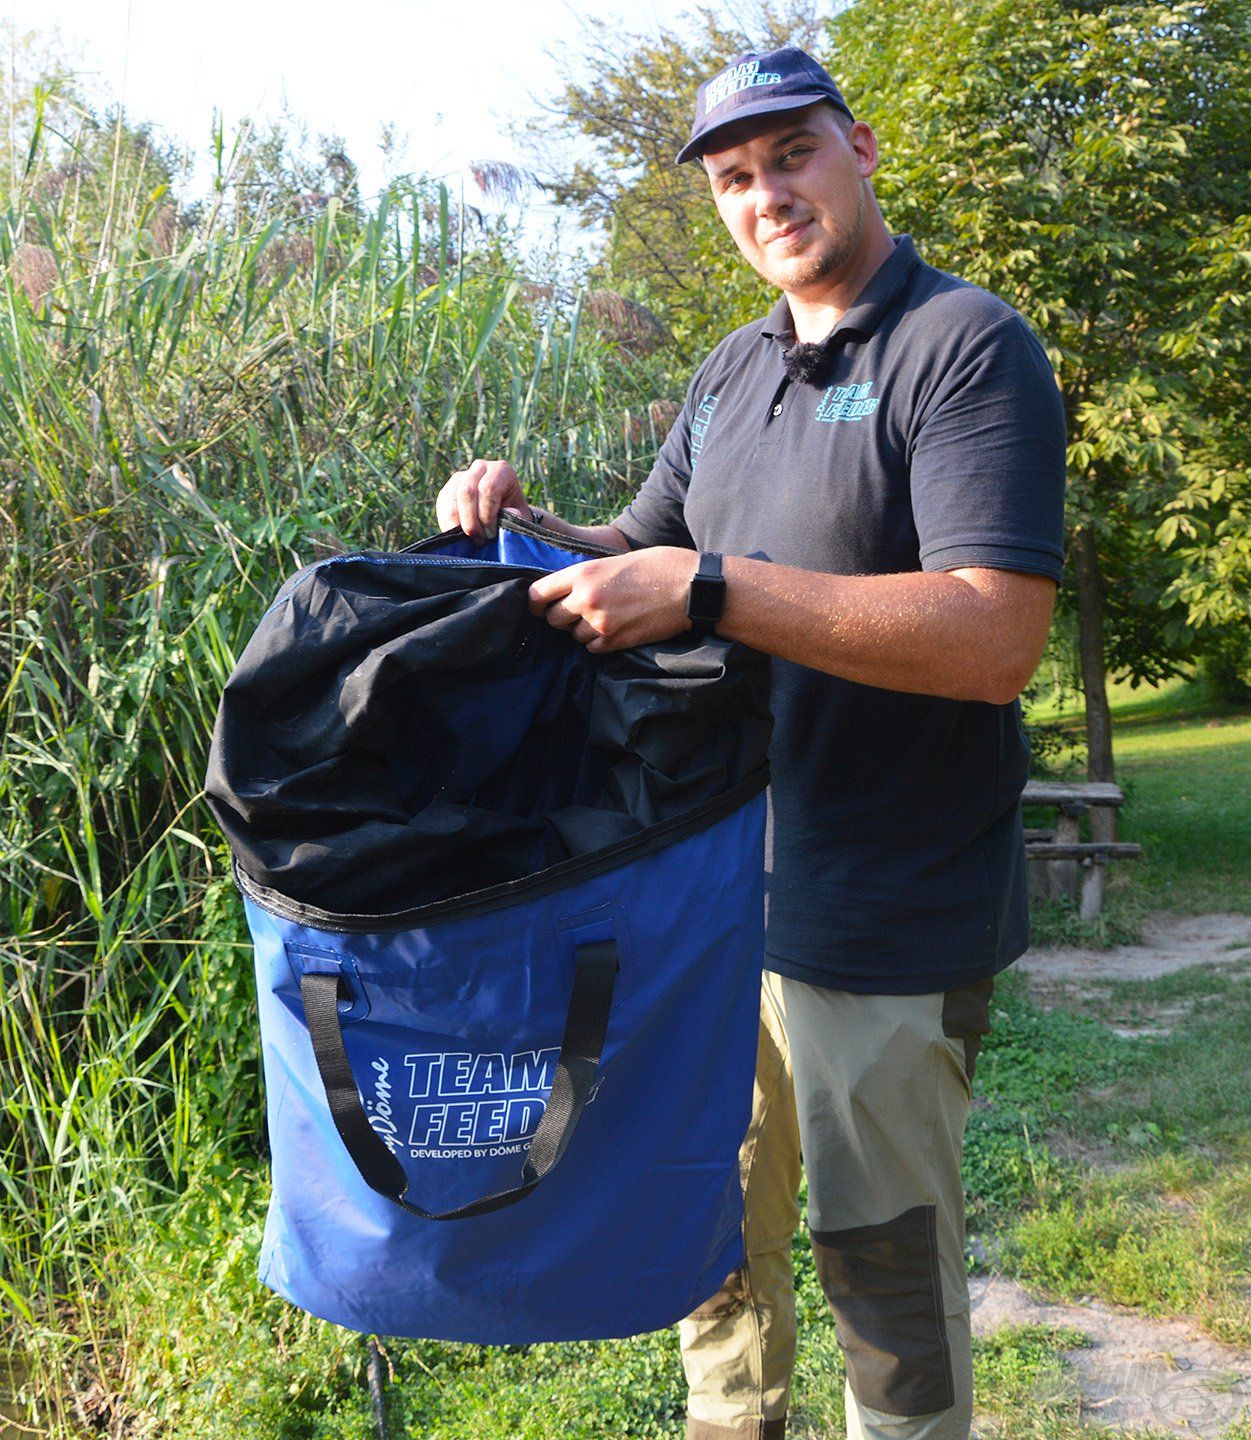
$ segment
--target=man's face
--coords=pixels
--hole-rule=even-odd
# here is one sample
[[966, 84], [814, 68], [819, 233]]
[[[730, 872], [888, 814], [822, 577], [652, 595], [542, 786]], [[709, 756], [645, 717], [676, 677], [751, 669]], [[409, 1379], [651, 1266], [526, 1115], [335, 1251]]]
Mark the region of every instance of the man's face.
[[859, 123], [845, 130], [831, 105], [819, 103], [803, 109], [760, 117], [727, 129], [702, 156], [718, 212], [745, 258], [763, 278], [790, 294], [816, 296], [851, 266], [863, 248], [867, 201], [866, 180], [876, 167], [876, 143], [869, 126]]

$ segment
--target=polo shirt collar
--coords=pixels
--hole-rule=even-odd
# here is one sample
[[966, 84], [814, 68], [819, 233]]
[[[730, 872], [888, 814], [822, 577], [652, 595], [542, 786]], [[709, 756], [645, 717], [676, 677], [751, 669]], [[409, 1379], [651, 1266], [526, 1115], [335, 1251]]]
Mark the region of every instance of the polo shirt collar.
[[[894, 250], [873, 275], [860, 294], [821, 343], [828, 344], [847, 331], [869, 336], [875, 332], [913, 270], [921, 263], [912, 238], [907, 234], [896, 237]], [[767, 317], [761, 333], [788, 344], [794, 343], [794, 327], [788, 300], [783, 294]]]

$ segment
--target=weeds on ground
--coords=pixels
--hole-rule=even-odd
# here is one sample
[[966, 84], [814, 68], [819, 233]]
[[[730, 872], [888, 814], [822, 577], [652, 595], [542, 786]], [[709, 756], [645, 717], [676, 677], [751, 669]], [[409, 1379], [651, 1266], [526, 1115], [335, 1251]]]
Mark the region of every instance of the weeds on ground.
[[[1163, 1130], [1146, 1153], [1112, 1131], [1115, 1099], [1125, 1085], [1137, 1085], [1158, 1043], [1119, 1039], [1096, 1019], [1039, 1010], [1018, 977], [1005, 977], [996, 994], [996, 1030], [982, 1057], [968, 1156], [974, 1218], [998, 1226], [1004, 1266], [1022, 1279], [1068, 1296], [1096, 1294], [1157, 1312], [1194, 1312], [1222, 1339], [1247, 1343], [1246, 1318], [1236, 1292], [1247, 1276], [1251, 1165], [1222, 1166]], [[117, 1409], [105, 1417], [137, 1440], [183, 1434], [210, 1440], [371, 1440], [364, 1340], [304, 1315], [259, 1287], [254, 1274], [266, 1193], [256, 1175], [205, 1171], [165, 1226], [144, 1230], [131, 1251], [101, 1257], [121, 1331], [108, 1345], [57, 1349], [57, 1337], [45, 1336], [46, 1358], [66, 1364], [72, 1394], [116, 1396]], [[676, 1440], [683, 1432], [684, 1387], [675, 1334], [666, 1332], [626, 1341], [491, 1349], [405, 1340], [384, 1341], [390, 1431], [431, 1440], [534, 1440], [556, 1434], [582, 1440], [610, 1433], [626, 1440]], [[975, 1344], [979, 1426], [993, 1440], [1066, 1440], [1079, 1434], [1079, 1407], [1064, 1368], [1064, 1353], [1082, 1341], [1077, 1333], [1026, 1327], [1006, 1330]], [[842, 1433], [843, 1369], [833, 1326], [802, 1231], [795, 1246], [801, 1336], [791, 1431], [802, 1440]], [[1059, 1130], [1102, 1144], [1131, 1167], [1103, 1175], [1052, 1155], [1043, 1137]], [[1204, 1039], [1182, 1029], [1176, 1066]], [[1177, 1088], [1177, 1075], [1166, 1069], [1159, 1082]], [[1156, 982], [1155, 995], [1186, 987]], [[1232, 1006], [1235, 989], [1219, 993]]]
[[997, 1440], [1027, 1440], [1027, 1436], [1053, 1440], [1077, 1435], [1081, 1429], [1079, 1392], [1067, 1370], [1063, 1352], [1086, 1347], [1090, 1340], [1083, 1332], [1065, 1327], [1018, 1325], [1003, 1327], [987, 1338], [973, 1340], [976, 1407], [980, 1418], [979, 1433]]
[[1069, 1182], [1068, 1168], [1050, 1152], [1042, 1138], [1077, 1106], [1084, 1090], [1110, 1084], [1117, 1074], [1122, 1044], [1103, 1024], [1059, 1011], [1043, 1012], [1029, 1000], [1023, 976], [1009, 971], [997, 980], [992, 1013], [993, 1028], [977, 1064], [974, 1105], [966, 1132], [963, 1170], [971, 1224], [979, 1229], [1022, 1207], [1064, 1192]]
[[1061, 1197], [1021, 1217], [1009, 1228], [999, 1257], [1004, 1267], [1019, 1278], [1070, 1301], [1091, 1295], [1154, 1315], [1194, 1316], [1214, 1337], [1235, 1345], [1251, 1343], [1251, 1315], [1243, 1295], [1251, 1277], [1251, 1254], [1247, 1242], [1247, 1223], [1251, 1213], [1251, 1169], [1242, 1166], [1223, 1174], [1193, 1169], [1174, 1155], [1116, 1175], [1086, 1174], [1074, 1195]]
[[[68, 1397], [107, 1396], [99, 1413], [104, 1425], [135, 1440], [193, 1435], [198, 1440], [374, 1440], [365, 1338], [313, 1318], [260, 1287], [255, 1275], [266, 1187], [246, 1177], [205, 1175], [166, 1225], [139, 1237], [132, 1255], [112, 1257], [110, 1308], [123, 1313], [128, 1344], [91, 1350], [81, 1346], [30, 1358], [62, 1365]], [[684, 1432], [685, 1388], [674, 1331], [615, 1342], [489, 1347], [400, 1339], [383, 1340], [389, 1434], [433, 1440], [597, 1440], [607, 1433], [628, 1440], [677, 1440]], [[821, 1368], [817, 1347], [807, 1347], [796, 1395], [817, 1416], [828, 1414], [827, 1389], [841, 1409], [841, 1366], [832, 1380]], [[832, 1349], [832, 1321], [819, 1313], [810, 1290], [817, 1286], [810, 1262], [801, 1281], [802, 1303], [831, 1334], [825, 1348]]]
[[1100, 915], [1090, 921], [1081, 920], [1078, 903], [1070, 900], [1032, 899], [1030, 908], [1031, 944], [1037, 948], [1053, 948], [1063, 946], [1104, 949], [1117, 945], [1135, 944], [1141, 941], [1148, 908], [1141, 894], [1129, 884], [1127, 876], [1113, 876]]
[[1121, 1043], [1114, 1085], [1091, 1090], [1072, 1111], [1073, 1130], [1090, 1136], [1126, 1136], [1136, 1127], [1149, 1136], [1158, 1131], [1158, 1147], [1185, 1154], [1220, 1155], [1233, 1159], [1251, 1156], [1251, 1029], [1251, 978], [1219, 967], [1205, 966], [1152, 980], [1114, 984], [1091, 1007], [1105, 1014], [1121, 1013], [1137, 1022], [1149, 1021], [1161, 1008], [1170, 1013], [1173, 1029]]
[[[1019, 980], [1007, 985], [979, 1082], [988, 1103], [971, 1125], [970, 1188], [974, 1207], [998, 1222], [997, 1260], [1010, 1274], [1066, 1299], [1092, 1295], [1159, 1315], [1192, 1315], [1218, 1340], [1251, 1344], [1251, 1141], [1251, 1097], [1244, 1079], [1251, 1071], [1251, 982], [1218, 967], [1204, 967], [1149, 981], [1110, 983], [1089, 1007], [1101, 1016], [1148, 1015], [1155, 1007], [1185, 1001], [1172, 1032], [1155, 1038], [1120, 1038], [1096, 1019], [1040, 1010], [1029, 1000]], [[1098, 1166], [1057, 1159], [1043, 1141], [1047, 1134], [1099, 1158]], [[1013, 1116], [1022, 1127], [1021, 1141], [1012, 1134]]]
[[[102, 1423], [134, 1438], [195, 1435], [198, 1440], [372, 1440], [374, 1433], [366, 1375], [366, 1340], [313, 1318], [260, 1288], [254, 1276], [264, 1186], [241, 1177], [205, 1177], [168, 1229], [148, 1232], [126, 1265], [124, 1278], [131, 1344], [124, 1397], [107, 1367], [108, 1350], [93, 1358], [80, 1350], [72, 1362], [71, 1391], [76, 1395], [100, 1394]], [[546, 1440], [555, 1433], [572, 1440], [678, 1440], [684, 1432], [685, 1389], [674, 1331], [611, 1342], [486, 1348], [408, 1340], [383, 1340], [388, 1433], [431, 1440]], [[1044, 1327], [1012, 1327], [974, 1345], [976, 1384], [984, 1433], [999, 1440], [1064, 1440], [1077, 1434], [1077, 1401], [1064, 1373], [1063, 1352], [1086, 1343], [1081, 1333]], [[795, 1245], [800, 1336], [790, 1431], [798, 1440], [819, 1440], [842, 1433], [844, 1371], [831, 1317], [817, 1281], [809, 1246], [801, 1234]]]
[[[832, 1316], [817, 1278], [814, 1256], [802, 1224], [792, 1249], [796, 1280], [796, 1302], [799, 1333], [799, 1342], [792, 1402], [792, 1419], [787, 1432], [800, 1440], [821, 1440], [830, 1435], [843, 1435], [845, 1428], [844, 1386], [845, 1370]], [[806, 1188], [801, 1198], [801, 1208], [806, 1212]]]
[[1166, 1020], [1192, 1015], [1207, 1002], [1214, 1001], [1221, 1008], [1231, 1005], [1241, 1008], [1251, 974], [1251, 917], [1247, 918], [1245, 940], [1227, 946], [1232, 958], [1228, 963], [1204, 963], [1143, 980], [1107, 980], [1097, 988], [1091, 987], [1082, 997], [1083, 1012], [1111, 1024], [1136, 1026], [1152, 1024], [1162, 1013]]

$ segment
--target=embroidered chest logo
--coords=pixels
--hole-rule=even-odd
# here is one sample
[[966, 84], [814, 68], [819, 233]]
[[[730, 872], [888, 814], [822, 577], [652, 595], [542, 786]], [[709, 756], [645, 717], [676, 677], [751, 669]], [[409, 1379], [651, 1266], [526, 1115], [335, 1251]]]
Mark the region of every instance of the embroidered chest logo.
[[704, 396], [696, 410], [691, 426], [690, 453], [691, 470], [694, 471], [704, 445], [707, 432], [715, 409], [718, 403], [718, 395], [709, 393]]
[[828, 387], [819, 403], [815, 416], [816, 421], [831, 423], [858, 420], [873, 414], [879, 404], [879, 398], [870, 396], [874, 381], [869, 381], [861, 384], [851, 384]]

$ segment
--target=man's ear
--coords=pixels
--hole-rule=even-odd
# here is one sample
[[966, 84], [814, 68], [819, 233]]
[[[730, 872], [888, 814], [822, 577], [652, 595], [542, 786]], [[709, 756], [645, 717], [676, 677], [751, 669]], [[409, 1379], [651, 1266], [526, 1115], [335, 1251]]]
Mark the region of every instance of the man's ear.
[[867, 122], [855, 121], [846, 132], [848, 141], [856, 155], [859, 174], [867, 180], [878, 168], [879, 158], [878, 144], [875, 133]]

